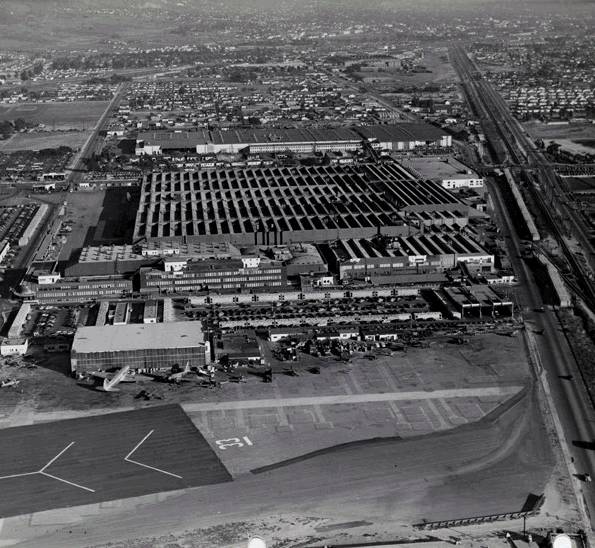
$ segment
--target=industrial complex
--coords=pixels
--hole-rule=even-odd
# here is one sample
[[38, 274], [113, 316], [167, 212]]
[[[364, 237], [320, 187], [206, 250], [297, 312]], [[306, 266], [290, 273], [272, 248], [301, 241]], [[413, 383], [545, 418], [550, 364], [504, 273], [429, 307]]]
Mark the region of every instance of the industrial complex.
[[[318, 1], [313, 9], [295, 9], [286, 2], [112, 2], [109, 8], [55, 0], [37, 22], [31, 0], [14, 0], [8, 25], [0, 24], [9, 44], [33, 30], [47, 37], [45, 50], [0, 48], [0, 546], [45, 547], [204, 546], [209, 548], [372, 547], [593, 548], [595, 422], [592, 403], [595, 299], [591, 223], [593, 156], [560, 152], [545, 108], [530, 127], [505, 105], [524, 73], [537, 87], [589, 76], [588, 43], [581, 41], [560, 61], [568, 70], [542, 63], [548, 51], [562, 47], [563, 28], [584, 28], [573, 17], [536, 16], [527, 8], [460, 1], [451, 19], [443, 18], [444, 5]], [[567, 147], [592, 148], [592, 132], [565, 108]], [[592, 118], [586, 96], [558, 90], [555, 97], [584, 97], [576, 112]], [[73, 23], [76, 35], [50, 22], [56, 14]], [[91, 45], [94, 26], [111, 32]]]
[[370, 237], [381, 231], [390, 235], [406, 235], [410, 224], [439, 225], [465, 224], [470, 214], [468, 207], [438, 184], [419, 180], [398, 165], [377, 165], [365, 164], [357, 167], [275, 168], [164, 173], [155, 173], [147, 177], [142, 184], [140, 201], [134, 233], [134, 239], [159, 240], [166, 239], [189, 242], [209, 242], [230, 241], [236, 244], [250, 245], [321, 241], [331, 238]]

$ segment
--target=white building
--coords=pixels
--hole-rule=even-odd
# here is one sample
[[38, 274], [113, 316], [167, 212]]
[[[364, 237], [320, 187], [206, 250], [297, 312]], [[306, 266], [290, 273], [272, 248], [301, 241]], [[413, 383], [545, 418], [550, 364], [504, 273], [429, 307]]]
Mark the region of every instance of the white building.
[[1, 264], [4, 260], [10, 249], [10, 245], [8, 241], [9, 240], [2, 240], [0, 243], [0, 262]]
[[28, 347], [28, 339], [24, 338], [8, 338], [3, 340], [0, 346], [0, 356], [20, 355], [24, 355], [27, 351]]

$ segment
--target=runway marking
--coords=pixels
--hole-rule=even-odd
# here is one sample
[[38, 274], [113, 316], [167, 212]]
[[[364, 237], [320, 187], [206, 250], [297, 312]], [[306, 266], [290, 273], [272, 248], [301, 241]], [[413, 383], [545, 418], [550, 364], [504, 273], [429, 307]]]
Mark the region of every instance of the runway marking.
[[67, 446], [59, 453], [46, 464], [40, 471], [41, 472], [42, 472], [46, 469], [71, 447], [76, 443], [72, 442]]
[[55, 476], [44, 471], [40, 471], [39, 474], [49, 477], [56, 480], [87, 491], [94, 493], [96, 491], [95, 490], [75, 483], [56, 476]]
[[34, 471], [36, 472], [31, 472], [15, 474], [11, 475], [4, 476], [0, 476], [0, 480], [18, 477], [26, 476], [30, 475], [34, 475], [40, 473], [40, 471]]
[[92, 489], [48, 473], [44, 471], [76, 443], [72, 442], [61, 451], [49, 461], [39, 470], [31, 472], [22, 473], [3, 476], [0, 476], [0, 480], [12, 478], [28, 476], [35, 475], [42, 475], [78, 488], [94, 493], [96, 491]]
[[139, 466], [159, 472], [177, 478], [182, 479], [182, 476], [163, 470], [159, 468], [142, 463], [137, 461], [130, 458], [147, 439], [153, 434], [154, 430], [151, 430], [124, 458], [125, 461], [135, 464]]
[[215, 442], [218, 448], [222, 450], [225, 450], [230, 447], [236, 447], [240, 448], [245, 446], [245, 445], [249, 446], [253, 446], [253, 442], [246, 436], [243, 436], [241, 439], [236, 437], [234, 438], [229, 438], [225, 439], [217, 440]]

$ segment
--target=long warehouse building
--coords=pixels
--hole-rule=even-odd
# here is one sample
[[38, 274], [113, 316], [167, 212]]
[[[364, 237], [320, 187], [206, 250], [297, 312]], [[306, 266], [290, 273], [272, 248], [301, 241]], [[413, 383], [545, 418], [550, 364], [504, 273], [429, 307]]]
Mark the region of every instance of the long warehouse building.
[[368, 141], [373, 147], [387, 150], [404, 151], [426, 146], [441, 147], [450, 147], [453, 139], [445, 131], [424, 123], [403, 123], [395, 125], [357, 126], [349, 128], [326, 128], [322, 129], [308, 128], [276, 129], [269, 128], [255, 129], [206, 130], [180, 131], [162, 130], [140, 132], [136, 138], [135, 155], [160, 155], [168, 151], [189, 151], [204, 154], [222, 153], [231, 154], [246, 152], [250, 154], [291, 152], [302, 153], [355, 151], [361, 149], [363, 141]]

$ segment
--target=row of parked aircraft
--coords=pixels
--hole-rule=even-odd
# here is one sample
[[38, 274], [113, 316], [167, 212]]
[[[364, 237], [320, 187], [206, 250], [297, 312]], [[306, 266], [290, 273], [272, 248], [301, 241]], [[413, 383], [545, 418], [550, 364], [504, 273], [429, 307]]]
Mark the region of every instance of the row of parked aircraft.
[[[130, 366], [126, 365], [115, 373], [94, 372], [89, 375], [100, 382], [98, 389], [102, 391], [109, 392], [118, 391], [117, 386], [121, 383], [132, 382], [136, 382], [136, 373], [130, 370]], [[214, 372], [209, 368], [206, 370], [202, 369], [192, 370], [188, 361], [183, 370], [177, 372], [167, 373], [143, 373], [144, 376], [148, 376], [159, 382], [175, 383], [178, 384], [184, 381], [186, 377], [193, 374], [211, 378]]]

